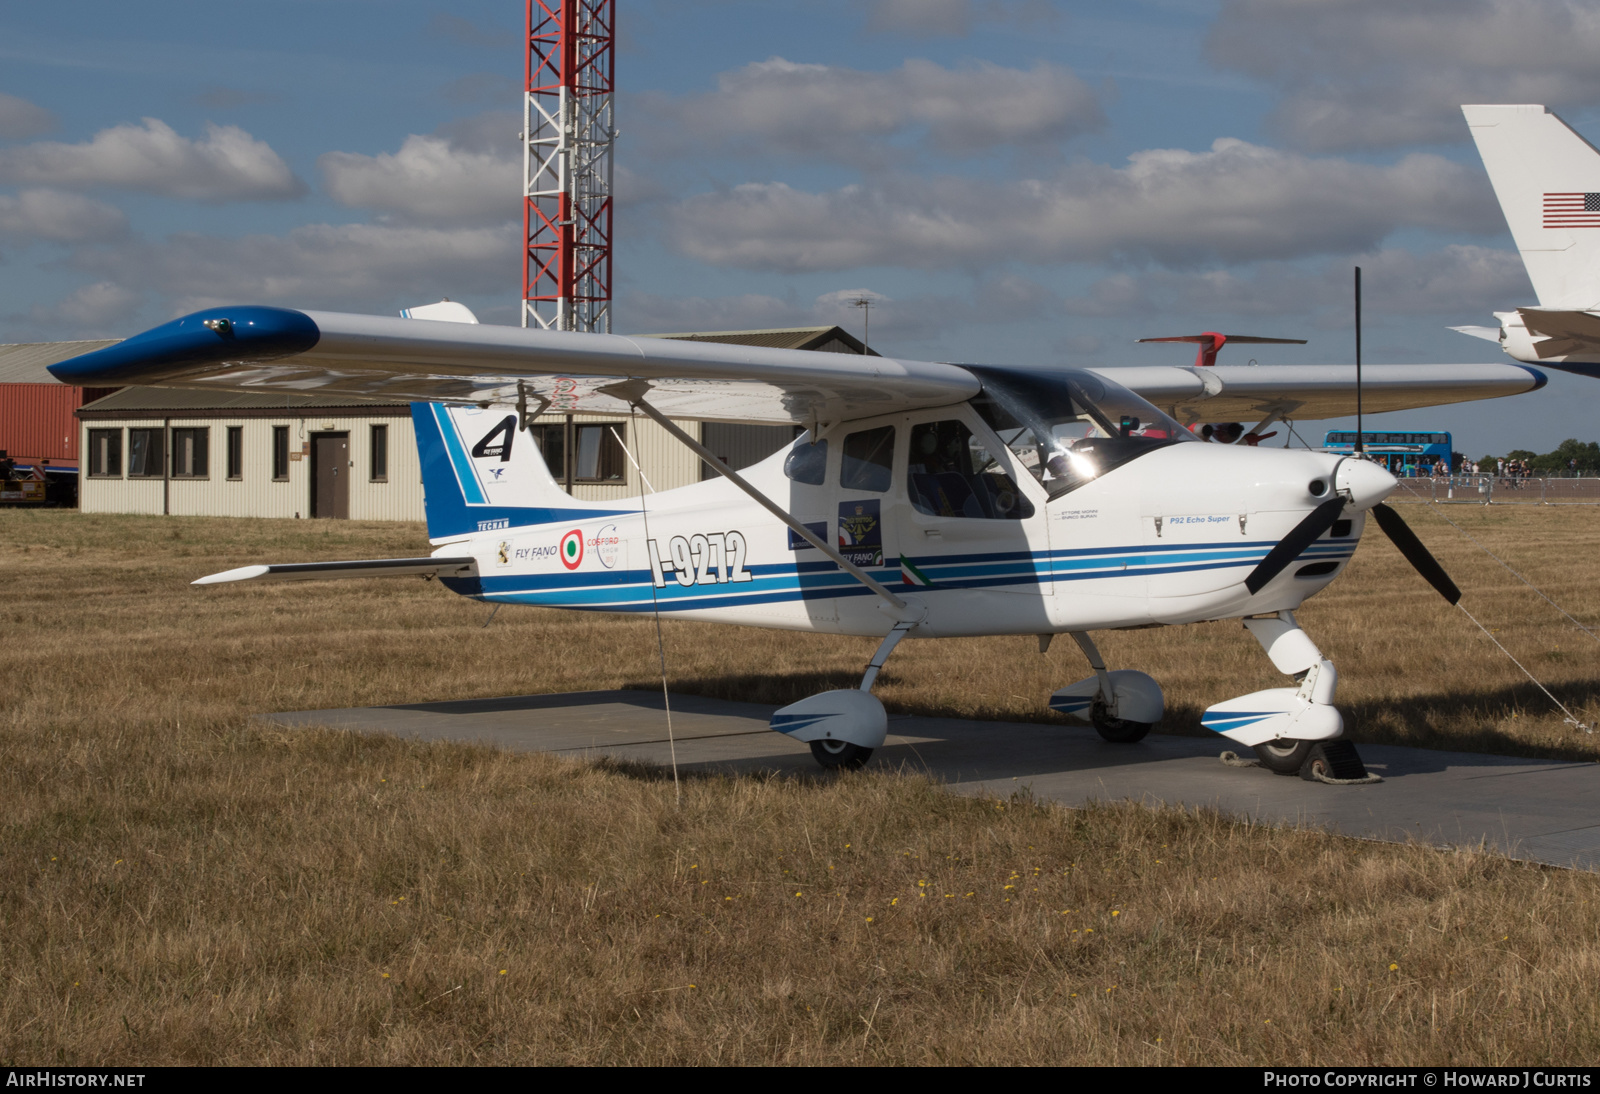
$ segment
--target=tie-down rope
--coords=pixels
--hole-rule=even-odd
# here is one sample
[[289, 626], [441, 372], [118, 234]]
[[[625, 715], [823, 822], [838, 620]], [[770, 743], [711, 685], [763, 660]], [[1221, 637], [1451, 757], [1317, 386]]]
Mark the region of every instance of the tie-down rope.
[[[681, 789], [676, 758], [664, 648], [664, 643], [656, 588], [652, 573], [651, 588], [652, 603], [658, 647], [667, 729], [675, 795], [675, 806], [681, 810]], [[654, 493], [656, 489], [649, 483], [641, 466], [613, 426], [608, 428], [640, 477], [640, 509], [645, 540], [649, 540], [647, 505], [645, 501], [646, 486]]]

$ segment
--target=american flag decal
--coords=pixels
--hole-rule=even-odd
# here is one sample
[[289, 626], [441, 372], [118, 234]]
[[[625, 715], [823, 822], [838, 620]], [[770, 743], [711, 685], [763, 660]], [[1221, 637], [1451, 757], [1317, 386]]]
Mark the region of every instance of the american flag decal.
[[1543, 200], [1543, 228], [1600, 228], [1600, 192], [1546, 193]]

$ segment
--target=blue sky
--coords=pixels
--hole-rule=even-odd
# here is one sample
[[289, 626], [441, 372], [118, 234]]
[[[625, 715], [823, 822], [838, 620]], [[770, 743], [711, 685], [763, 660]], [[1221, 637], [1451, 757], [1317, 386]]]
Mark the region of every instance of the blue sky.
[[[618, 190], [615, 330], [640, 332], [862, 321], [848, 299], [871, 294], [874, 348], [909, 358], [1099, 365], [1188, 362], [1186, 347], [1133, 345], [1133, 338], [1207, 331], [1309, 338], [1307, 347], [1259, 348], [1261, 362], [1351, 361], [1350, 267], [1365, 268], [1368, 362], [1501, 361], [1497, 347], [1446, 330], [1535, 300], [1458, 111], [1460, 102], [1545, 102], [1592, 139], [1600, 136], [1600, 15], [1567, 0], [1128, 0], [1116, 5], [1026, 0], [811, 0], [807, 3], [619, 0]], [[0, 342], [125, 335], [210, 303], [244, 302], [383, 313], [450, 295], [492, 322], [517, 321], [521, 7], [518, 3], [306, 2], [7, 5], [0, 19]], [[1596, 382], [1556, 375], [1545, 392], [1511, 401], [1394, 416], [1409, 425], [1453, 428], [1471, 454], [1595, 437]]]

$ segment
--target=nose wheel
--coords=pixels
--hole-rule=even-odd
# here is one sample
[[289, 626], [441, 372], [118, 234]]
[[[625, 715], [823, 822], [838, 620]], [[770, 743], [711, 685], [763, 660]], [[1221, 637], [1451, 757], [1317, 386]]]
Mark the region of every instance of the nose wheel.
[[1298, 775], [1311, 751], [1318, 742], [1308, 740], [1279, 739], [1254, 746], [1254, 750], [1262, 766], [1275, 773], [1283, 775]]
[[872, 749], [834, 739], [821, 739], [810, 742], [810, 749], [814, 758], [822, 767], [830, 769], [857, 770], [865, 765], [873, 753]]

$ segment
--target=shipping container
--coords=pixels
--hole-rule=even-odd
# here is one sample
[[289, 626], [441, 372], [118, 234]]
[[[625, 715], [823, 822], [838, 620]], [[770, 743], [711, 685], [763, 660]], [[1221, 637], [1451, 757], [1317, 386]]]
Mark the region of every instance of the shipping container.
[[46, 459], [57, 465], [76, 466], [78, 457], [77, 424], [74, 415], [83, 400], [83, 389], [55, 383], [0, 383], [0, 448], [20, 464], [32, 464], [35, 460]]
[[74, 413], [83, 404], [114, 392], [115, 388], [79, 388], [61, 384], [46, 370], [52, 364], [114, 344], [111, 340], [46, 343], [0, 344], [0, 450], [22, 465], [30, 466], [37, 460], [48, 460], [56, 468], [76, 468], [78, 460], [78, 431]]

